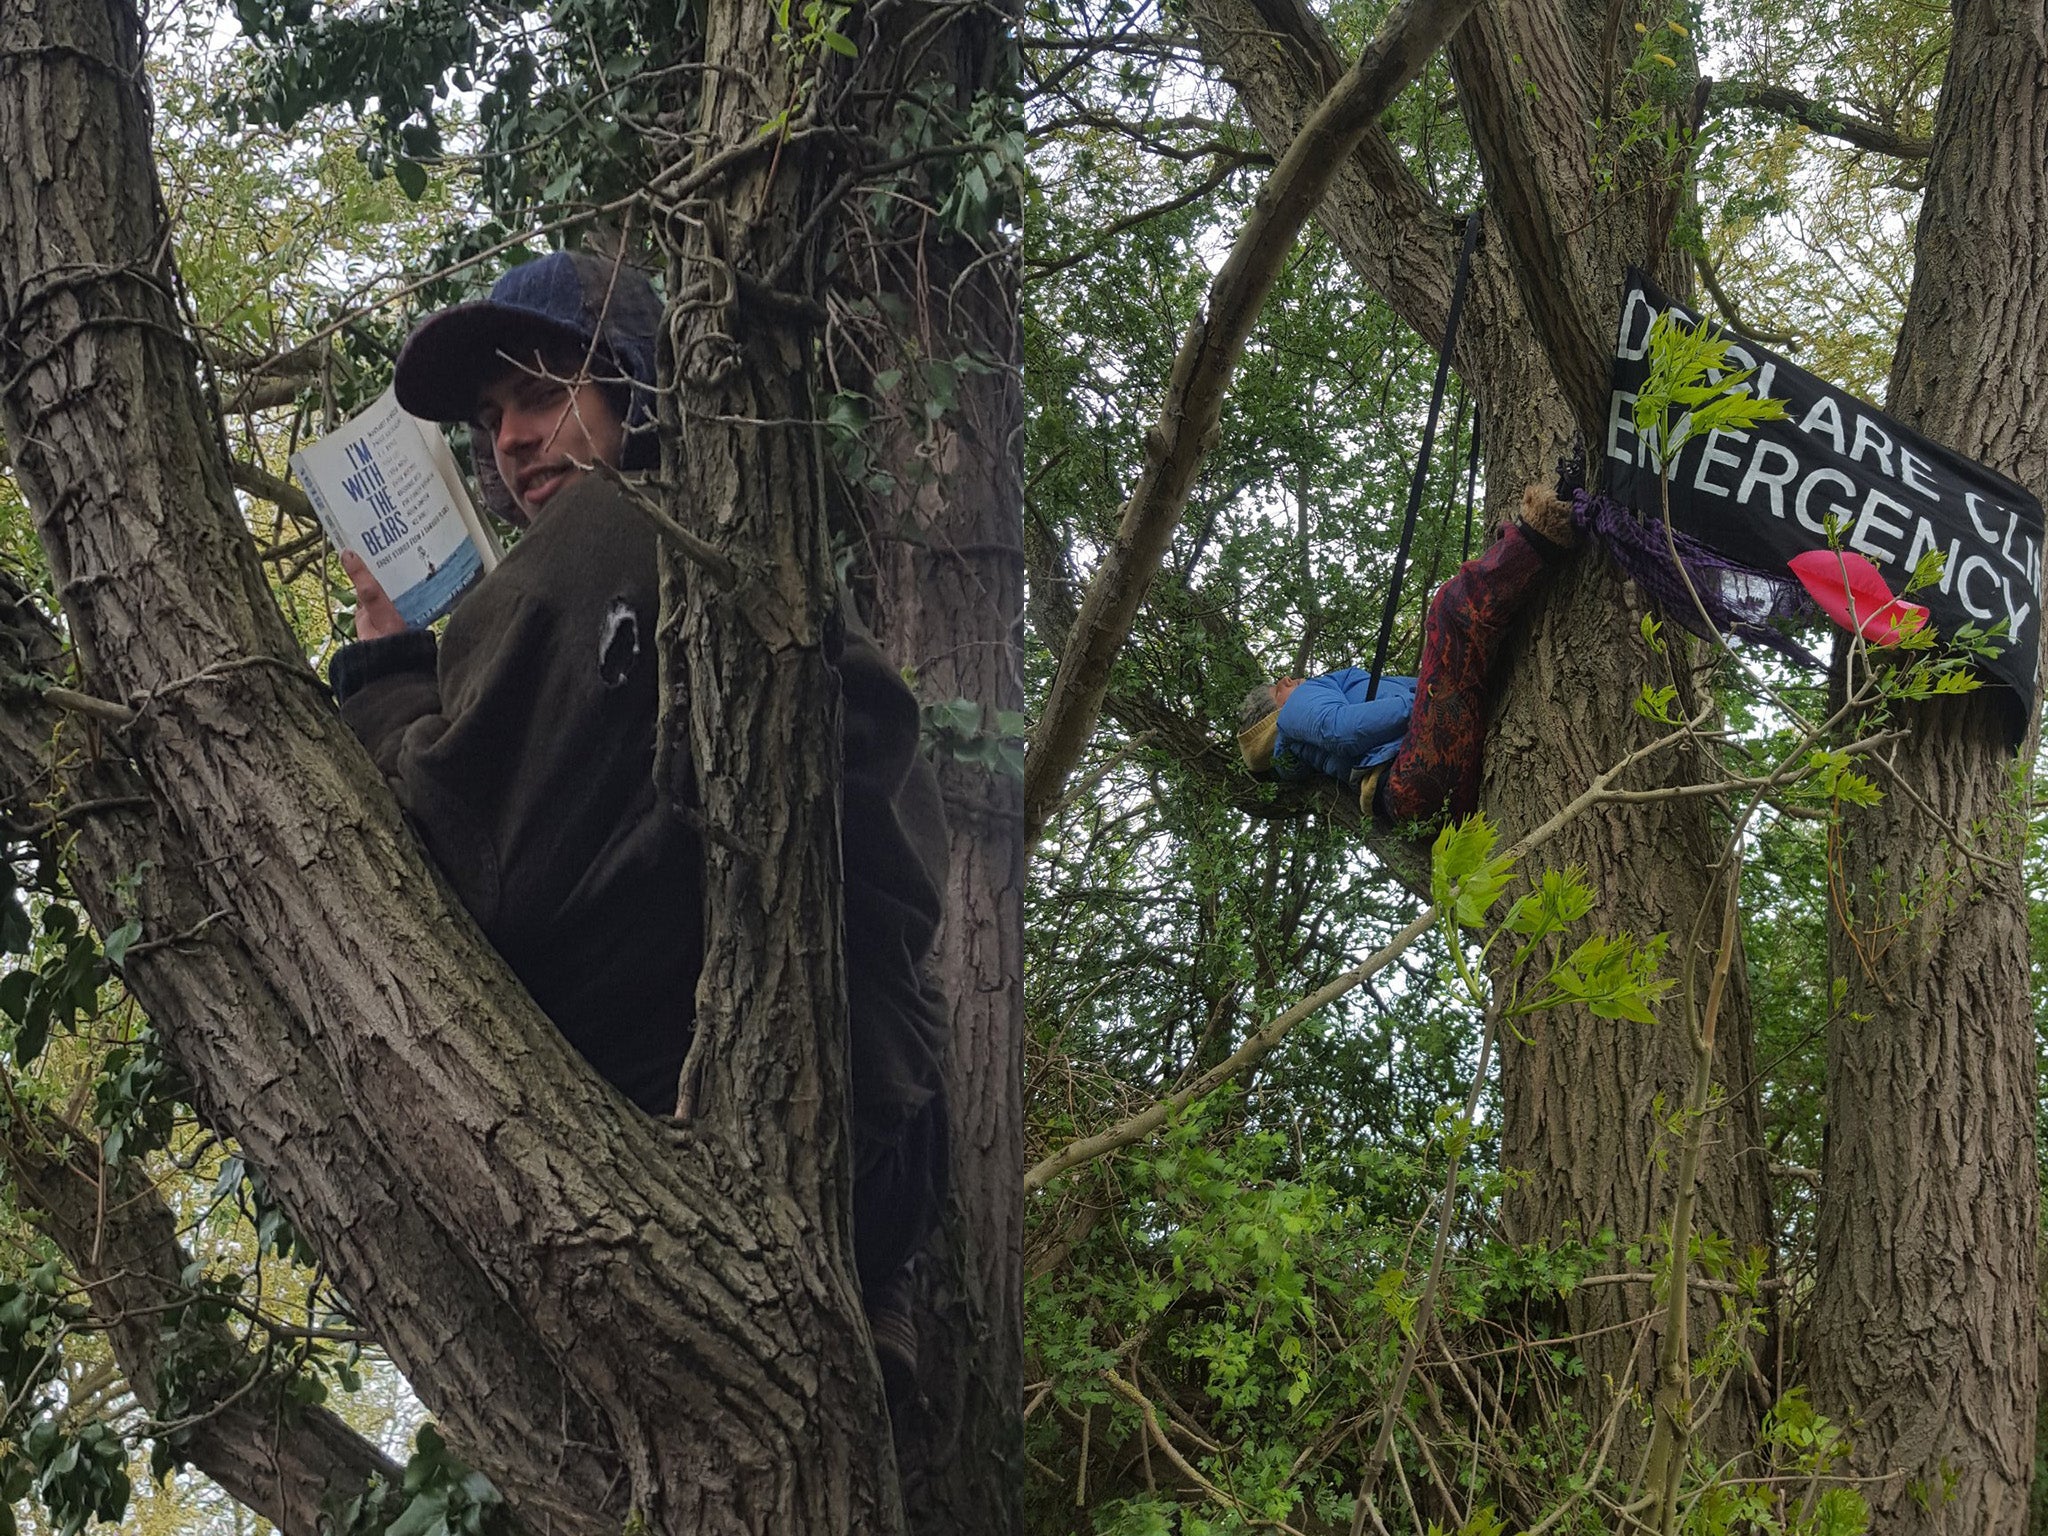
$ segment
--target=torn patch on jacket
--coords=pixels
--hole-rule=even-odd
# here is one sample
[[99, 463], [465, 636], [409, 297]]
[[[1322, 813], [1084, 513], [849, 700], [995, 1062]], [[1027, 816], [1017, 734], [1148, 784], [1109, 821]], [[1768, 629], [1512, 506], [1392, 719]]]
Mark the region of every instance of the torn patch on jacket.
[[608, 688], [616, 688], [625, 682], [631, 672], [639, 654], [638, 617], [632, 606], [622, 598], [614, 598], [607, 608], [600, 634], [598, 650], [598, 668], [602, 682]]

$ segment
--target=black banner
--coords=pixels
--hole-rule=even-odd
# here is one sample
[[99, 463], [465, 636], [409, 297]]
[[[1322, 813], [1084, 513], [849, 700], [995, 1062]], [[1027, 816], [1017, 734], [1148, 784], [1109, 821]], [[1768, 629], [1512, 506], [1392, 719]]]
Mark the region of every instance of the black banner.
[[[1776, 574], [1803, 551], [1828, 548], [1827, 519], [1834, 519], [1842, 547], [1870, 558], [1896, 596], [1923, 555], [1936, 549], [1948, 557], [1941, 583], [1915, 591], [1909, 601], [1927, 605], [1933, 630], [1945, 636], [1970, 623], [1985, 631], [2003, 620], [2002, 653], [1985, 668], [1994, 680], [2014, 689], [2026, 720], [2035, 704], [2044, 515], [2039, 500], [2011, 480], [1944, 447], [1747, 339], [1731, 337], [1730, 366], [1758, 370], [1748, 384], [1753, 394], [1783, 399], [1787, 416], [1746, 431], [1718, 431], [1683, 446], [1669, 487], [1672, 523], [1735, 561]], [[1636, 434], [1631, 411], [1637, 390], [1649, 374], [1648, 335], [1657, 313], [1668, 311], [1692, 324], [1699, 318], [1630, 269], [1613, 364], [1613, 392], [1604, 444], [1605, 485], [1615, 499], [1653, 516], [1661, 509], [1658, 473]]]

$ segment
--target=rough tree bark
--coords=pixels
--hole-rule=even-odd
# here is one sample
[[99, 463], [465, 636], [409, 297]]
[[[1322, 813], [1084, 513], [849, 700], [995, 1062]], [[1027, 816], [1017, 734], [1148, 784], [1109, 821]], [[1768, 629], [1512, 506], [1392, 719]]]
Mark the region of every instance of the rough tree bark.
[[[1022, 1448], [1021, 1160], [1023, 848], [1015, 783], [979, 767], [940, 762], [949, 826], [947, 916], [934, 966], [946, 984], [954, 1028], [947, 1071], [952, 1195], [943, 1228], [920, 1265], [920, 1366], [916, 1397], [898, 1409], [897, 1436], [908, 1525], [922, 1536], [1014, 1530]], [[959, 371], [956, 407], [924, 439], [890, 438], [879, 451], [898, 488], [866, 511], [877, 568], [878, 629], [892, 658], [913, 669], [924, 699], [971, 698], [992, 712], [1022, 710], [1019, 658], [1022, 391], [1018, 375], [1014, 259], [1001, 248], [983, 249], [926, 219], [902, 248], [865, 230], [848, 234], [847, 261], [890, 304], [901, 373], [966, 354], [978, 362]], [[968, 117], [1016, 78], [1013, 8], [916, 5], [877, 12], [861, 41], [863, 93], [884, 103], [915, 97]], [[787, 165], [774, 192], [789, 228], [812, 212], [821, 184], [791, 184]], [[779, 256], [771, 241], [740, 254], [725, 236], [718, 255], [741, 270], [771, 271]], [[790, 378], [783, 419], [815, 418]], [[736, 412], [685, 393], [683, 412]], [[746, 408], [773, 417], [769, 400], [752, 398]], [[788, 354], [802, 359], [814, 338], [802, 338]]]
[[[902, 1417], [898, 1438], [908, 1526], [915, 1536], [1011, 1536], [1018, 1528], [1022, 1462], [1022, 1424], [1023, 920], [1026, 868], [1021, 781], [985, 766], [939, 760], [952, 860], [936, 969], [947, 980], [953, 1025], [948, 1087], [952, 1195], [945, 1224], [922, 1265], [919, 1393]], [[893, 264], [889, 278], [934, 358], [973, 356], [985, 365], [959, 376], [955, 410], [922, 443], [900, 440], [895, 492], [870, 518], [877, 570], [878, 631], [891, 660], [911, 670], [924, 703], [966, 698], [983, 705], [984, 729], [994, 729], [995, 713], [1024, 710], [1021, 626], [1024, 606], [1022, 445], [1023, 401], [1014, 250], [977, 250], [964, 239], [927, 235]], [[961, 27], [930, 73], [950, 82], [956, 107], [1012, 78], [1014, 41], [993, 14], [982, 27]]]
[[[1026, 877], [1020, 781], [984, 767], [943, 761], [939, 766], [953, 862], [937, 965], [952, 987], [953, 1055], [948, 1069], [952, 1194], [945, 1232], [926, 1258], [918, 1399], [899, 1438], [910, 1528], [916, 1533], [1004, 1536], [1017, 1528], [1023, 1383], [1021, 1182], [1023, 1167], [1022, 913]], [[886, 552], [881, 572], [883, 613], [899, 618], [883, 634], [891, 658], [916, 669], [926, 699], [972, 698], [991, 711], [1023, 711], [1017, 628], [1022, 614], [1021, 485], [1014, 436], [1022, 417], [1021, 380], [1010, 370], [960, 392], [958, 460], [942, 470], [944, 490], [919, 523], [920, 537]], [[1002, 316], [977, 304], [985, 336], [1015, 327], [1006, 299]]]
[[[360, 1492], [376, 1476], [395, 1484], [402, 1469], [324, 1408], [302, 1411], [284, 1396], [291, 1373], [246, 1351], [224, 1326], [183, 1326], [175, 1343], [165, 1338], [164, 1318], [190, 1295], [176, 1217], [157, 1191], [133, 1168], [110, 1168], [95, 1154], [93, 1141], [48, 1113], [15, 1100], [0, 1130], [0, 1165], [7, 1169], [13, 1206], [55, 1244], [86, 1293], [95, 1323], [103, 1327], [122, 1374], [144, 1410], [161, 1417], [159, 1375], [175, 1350], [195, 1349], [202, 1359], [231, 1366], [190, 1392], [184, 1411], [193, 1421], [179, 1440], [178, 1453], [287, 1536], [320, 1536], [324, 1509]], [[73, 734], [54, 706], [18, 692], [0, 710], [0, 785], [7, 786], [6, 809], [28, 825], [38, 820], [35, 804], [87, 799], [130, 817], [145, 835], [143, 784], [129, 765], [87, 752], [81, 776], [53, 784], [48, 767], [51, 744]], [[16, 678], [58, 674], [64, 666], [63, 644], [55, 630], [10, 580], [0, 579], [0, 650]], [[87, 815], [58, 823], [54, 838], [76, 831], [89, 849], [108, 841]]]
[[[1636, 258], [1682, 283], [1665, 254], [1674, 202], [1664, 181], [1646, 177], [1620, 202], [1598, 195], [1594, 162], [1607, 8], [1498, 0], [1481, 6], [1449, 45], [1454, 76], [1486, 178], [1487, 213], [1455, 360], [1474, 397], [1488, 454], [1487, 505], [1497, 521], [1529, 480], [1547, 480], [1575, 430], [1594, 443], [1607, 405], [1606, 360], [1624, 262]], [[1671, 1211], [1672, 1179], [1654, 1149], [1660, 1123], [1655, 1104], [1678, 1105], [1691, 1075], [1690, 1049], [1675, 1024], [1641, 1028], [1561, 1009], [1502, 1045], [1502, 1161], [1531, 1175], [1509, 1197], [1508, 1228], [1521, 1241], [1652, 1233]], [[1489, 743], [1483, 809], [1511, 838], [1554, 813], [1595, 775], [1641, 743], [1643, 725], [1626, 703], [1660, 666], [1641, 643], [1621, 585], [1595, 557], [1580, 558], [1533, 615], [1502, 685]], [[1441, 337], [1460, 215], [1438, 206], [1377, 131], [1353, 157], [1319, 216], [1361, 276], [1428, 340]], [[1686, 931], [1712, 890], [1708, 866], [1719, 853], [1709, 810], [1695, 799], [1619, 809], [1575, 822], [1545, 859], [1588, 869], [1606, 918], [1639, 932]], [[1270, 147], [1287, 143], [1337, 59], [1321, 23], [1300, 0], [1190, 0], [1205, 58], [1227, 75]], [[1762, 1157], [1747, 990], [1739, 963], [1724, 1007], [1718, 1079], [1729, 1097], [1701, 1177], [1705, 1221], [1743, 1251], [1770, 1243], [1769, 1189]], [[1629, 1375], [1633, 1335], [1616, 1326], [1649, 1314], [1648, 1288], [1596, 1287], [1577, 1292], [1567, 1310], [1594, 1383], [1647, 1384], [1648, 1350]], [[1712, 1434], [1730, 1449], [1745, 1441], [1753, 1416], [1737, 1393]], [[1712, 767], [1674, 756], [1657, 759], [1641, 788], [1696, 778]]]
[[[845, 1230], [843, 1011], [834, 907], [834, 753], [796, 772], [779, 742], [771, 772], [700, 719], [693, 742], [718, 773], [749, 776], [755, 800], [734, 809], [713, 932], [700, 1112], [687, 1129], [650, 1122], [596, 1078], [531, 1004], [436, 878], [299, 653], [263, 583], [181, 320], [152, 166], [137, 14], [120, 0], [43, 0], [0, 11], [0, 415], [49, 560], [84, 689], [130, 711], [124, 726], [63, 732], [55, 759], [12, 761], [13, 773], [89, 789], [101, 761], [133, 771], [152, 807], [87, 818], [68, 873], [97, 923], [140, 917], [146, 938], [127, 964], [129, 983], [197, 1084], [202, 1113], [238, 1140], [463, 1454], [489, 1473], [528, 1523], [596, 1536], [631, 1518], [672, 1533], [888, 1530], [899, 1520], [878, 1376], [861, 1327]], [[784, 433], [693, 417], [705, 523], [761, 601], [725, 636], [704, 612], [722, 597], [701, 592], [689, 634], [708, 666], [764, 641], [762, 706], [813, 738], [831, 722], [814, 517], [800, 516], [814, 457]], [[758, 419], [791, 377], [790, 331], [778, 322], [749, 337], [711, 399]], [[730, 79], [766, 78], [787, 62], [748, 5], [713, 5], [709, 31]], [[737, 241], [774, 226], [776, 207], [755, 173], [724, 227]], [[764, 549], [748, 495], [788, 492], [792, 518]], [[706, 127], [727, 137], [762, 120], [713, 91]], [[737, 680], [712, 670], [700, 702], [730, 704]], [[714, 777], [703, 798], [716, 814], [728, 787]]]
[[[663, 547], [661, 648], [665, 744], [686, 730], [689, 756], [666, 752], [657, 768], [676, 804], [696, 807], [705, 828], [705, 958], [679, 1116], [742, 1129], [740, 1152], [771, 1188], [790, 1193], [825, 1261], [804, 1278], [816, 1326], [803, 1341], [822, 1411], [772, 1456], [815, 1463], [818, 1478], [787, 1463], [779, 1475], [807, 1489], [803, 1526], [889, 1530], [903, 1520], [884, 1399], [851, 1264], [851, 1163], [839, 844], [839, 696], [831, 655], [840, 624], [811, 377], [819, 327], [820, 250], [808, 222], [839, 170], [830, 137], [793, 134], [771, 158], [758, 153], [708, 195], [670, 213], [666, 355], [676, 387], [664, 400], [663, 464], [668, 516], [696, 531], [726, 564], [726, 573], [673, 543]], [[759, 143], [777, 102], [828, 102], [848, 86], [822, 55], [809, 82], [769, 7], [737, 2], [706, 11], [697, 165]]]
[[[1855, 1441], [1854, 1472], [1887, 1480], [1867, 1490], [1883, 1536], [2019, 1532], [2025, 1529], [2036, 1425], [2038, 1178], [2035, 1150], [2036, 1043], [2030, 997], [2023, 784], [2015, 781], [2009, 730], [2013, 700], [1987, 691], [1904, 710], [1909, 726], [1879, 808], [1849, 813], [1842, 835], [1846, 900], [1834, 908], [1835, 973], [1848, 981], [1846, 1005], [1830, 1026], [1817, 1288], [1801, 1354], [1816, 1404], [1845, 1423]], [[2048, 488], [2048, 425], [2040, 401], [2048, 382], [2048, 8], [2038, 0], [1965, 0], [1957, 6], [1916, 240], [1914, 282], [1890, 380], [1889, 409], [1933, 437], [2010, 475], [2038, 495]]]

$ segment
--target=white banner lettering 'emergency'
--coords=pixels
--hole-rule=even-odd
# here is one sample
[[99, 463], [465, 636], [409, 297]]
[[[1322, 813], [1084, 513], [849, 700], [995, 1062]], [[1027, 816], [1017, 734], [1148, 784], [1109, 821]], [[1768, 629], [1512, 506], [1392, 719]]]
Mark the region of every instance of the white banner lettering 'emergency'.
[[2026, 490], [1919, 434], [1754, 343], [1736, 339], [1727, 353], [1728, 364], [1751, 375], [1739, 388], [1786, 401], [1786, 417], [1748, 430], [1715, 430], [1685, 443], [1668, 477], [1633, 425], [1636, 392], [1648, 374], [1649, 335], [1660, 313], [1693, 324], [1697, 318], [1633, 271], [1623, 304], [1614, 357], [1614, 388], [1602, 447], [1609, 492], [1646, 513], [1660, 515], [1668, 502], [1672, 524], [1740, 563], [1775, 571], [1805, 549], [1837, 547], [1864, 555], [1880, 568], [1895, 593], [1930, 551], [1946, 557], [1939, 583], [1926, 594], [1937, 631], [1952, 631], [1964, 622], [2004, 628], [2004, 652], [1992, 671], [2032, 697], [2043, 554], [2042, 507]]

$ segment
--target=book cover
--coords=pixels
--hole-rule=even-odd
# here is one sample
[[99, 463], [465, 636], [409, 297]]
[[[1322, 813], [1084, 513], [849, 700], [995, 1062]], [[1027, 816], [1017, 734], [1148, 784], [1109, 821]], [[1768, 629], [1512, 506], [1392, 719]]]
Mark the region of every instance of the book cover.
[[364, 559], [409, 628], [422, 628], [445, 614], [497, 561], [499, 552], [464, 489], [453, 455], [439, 429], [404, 412], [388, 390], [361, 413], [291, 457], [292, 469], [337, 549], [352, 549]]

